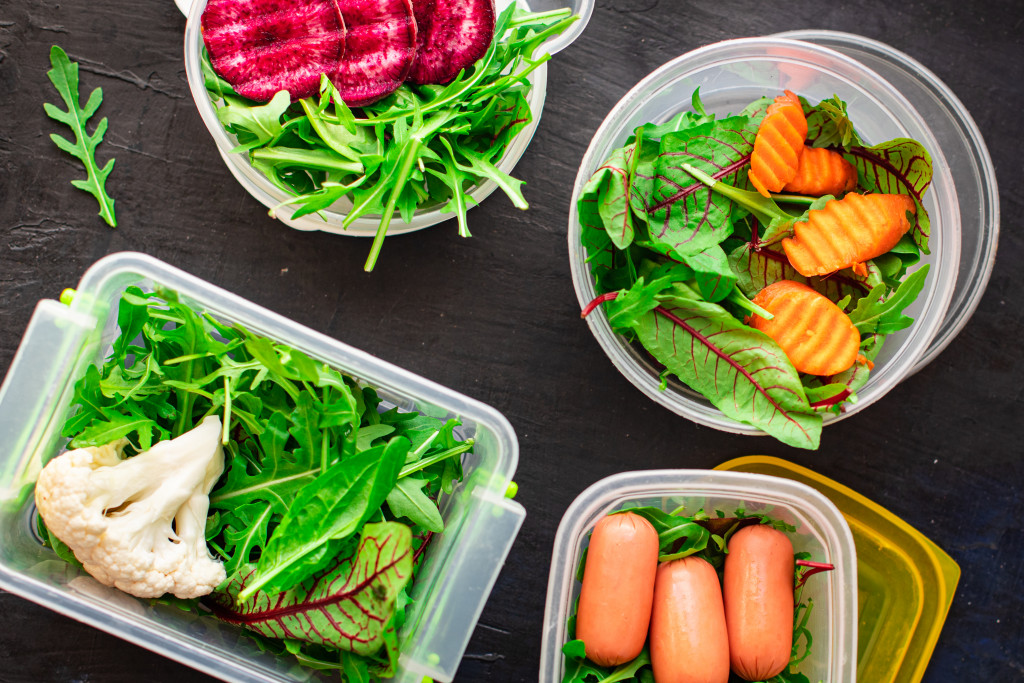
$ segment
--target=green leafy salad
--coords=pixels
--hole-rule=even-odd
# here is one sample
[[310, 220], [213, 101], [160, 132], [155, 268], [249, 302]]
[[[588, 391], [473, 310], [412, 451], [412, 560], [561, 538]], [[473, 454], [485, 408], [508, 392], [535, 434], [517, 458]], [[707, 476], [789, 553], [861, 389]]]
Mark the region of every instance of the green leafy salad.
[[291, 209], [291, 219], [320, 212], [345, 199], [349, 202], [341, 228], [348, 228], [357, 218], [370, 216], [381, 220], [364, 268], [372, 271], [394, 214], [409, 222], [418, 210], [435, 209], [457, 216], [460, 236], [470, 236], [466, 212], [475, 203], [468, 193], [483, 181], [493, 181], [519, 209], [528, 208], [520, 182], [497, 167], [514, 138], [533, 120], [528, 98], [531, 87], [530, 76], [551, 55], [533, 55], [544, 42], [568, 28], [577, 18], [567, 10], [538, 13], [523, 12], [513, 3], [496, 18], [493, 40], [482, 57], [445, 85], [417, 85], [406, 82], [384, 98], [364, 106], [349, 108], [328, 76], [321, 77], [319, 95], [293, 101], [283, 89], [264, 105], [238, 95], [229, 83], [215, 73], [206, 49], [203, 53], [203, 67], [207, 89], [222, 124], [239, 142], [234, 151], [248, 153], [251, 164], [291, 198], [272, 210], [270, 215]]
[[[692, 556], [707, 560], [721, 578], [730, 538], [739, 530], [747, 526], [762, 524], [787, 534], [795, 533], [796, 528], [784, 521], [773, 519], [763, 513], [736, 509], [731, 516], [718, 509], [710, 516], [703, 508], [692, 514], [685, 514], [683, 507], [668, 512], [659, 507], [640, 506], [624, 508], [616, 513], [627, 512], [639, 515], [651, 523], [658, 535], [659, 552], [658, 563], [664, 563]], [[635, 659], [614, 667], [600, 666], [586, 657], [585, 642], [576, 638], [577, 599], [568, 619], [566, 631], [569, 639], [562, 648], [565, 659], [562, 683], [655, 683], [648, 644]], [[812, 554], [805, 552], [795, 552], [793, 638], [790, 661], [784, 670], [764, 683], [811, 683], [809, 678], [795, 669], [811, 655], [813, 636], [807, 625], [814, 605], [812, 600], [800, 598], [804, 583], [812, 574], [832, 569], [831, 565], [809, 561]], [[588, 553], [584, 550], [576, 574], [576, 582], [582, 584]], [[729, 683], [743, 683], [736, 674], [731, 674]]]
[[[584, 317], [601, 306], [612, 329], [645, 349], [662, 367], [662, 390], [672, 375], [705, 397], [727, 417], [751, 425], [794, 447], [814, 449], [819, 445], [823, 415], [854, 403], [887, 336], [913, 324], [904, 311], [922, 291], [929, 265], [914, 267], [928, 250], [930, 222], [921, 200], [933, 177], [929, 154], [919, 142], [900, 138], [869, 146], [861, 140], [847, 115], [847, 105], [836, 97], [814, 104], [786, 93], [806, 121], [806, 137], [797, 141], [809, 161], [819, 151], [848, 172], [848, 184], [830, 192], [785, 190], [760, 193], [752, 189], [751, 164], [759, 131], [773, 104], [770, 98], [760, 98], [735, 115], [719, 116], [705, 112], [698, 91], [693, 94], [691, 108], [660, 124], [643, 125], [607, 158], [584, 186], [576, 206], [589, 268], [598, 296], [584, 311]], [[800, 370], [779, 336], [761, 331], [752, 321], [766, 322], [781, 312], [766, 310], [765, 293], [782, 280], [827, 300], [851, 331], [852, 339], [846, 370], [825, 373]], [[886, 233], [883, 252], [839, 261], [802, 274], [794, 253], [809, 232], [840, 234], [855, 228], [864, 233]], [[851, 205], [885, 200], [895, 207], [861, 219]], [[865, 249], [856, 238], [850, 238], [852, 253]], [[828, 330], [810, 329], [805, 334], [827, 336]]]
[[[90, 366], [73, 390], [76, 409], [62, 428], [72, 450], [48, 463], [35, 490], [43, 538], [62, 557], [84, 567], [100, 581], [147, 598], [168, 592], [200, 599], [175, 601], [191, 610], [243, 626], [266, 650], [294, 655], [303, 666], [337, 671], [344, 680], [365, 682], [393, 676], [398, 658], [397, 633], [405, 621], [410, 589], [432, 535], [445, 530], [437, 500], [462, 479], [461, 455], [473, 449], [473, 441], [458, 438], [459, 422], [385, 407], [375, 390], [297, 350], [191, 308], [166, 289], [148, 293], [133, 286], [123, 293], [116, 318], [120, 331], [104, 364]], [[184, 443], [202, 438], [215, 447], [214, 456], [194, 456]], [[203, 490], [174, 490], [191, 469], [206, 483]], [[196, 527], [195, 547], [186, 548]]]

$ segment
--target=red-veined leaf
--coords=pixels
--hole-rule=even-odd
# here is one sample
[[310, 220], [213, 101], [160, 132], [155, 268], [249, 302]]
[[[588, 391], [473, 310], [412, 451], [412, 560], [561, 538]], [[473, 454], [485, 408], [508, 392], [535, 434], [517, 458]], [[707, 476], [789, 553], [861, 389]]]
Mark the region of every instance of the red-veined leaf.
[[373, 655], [384, 645], [384, 632], [395, 609], [395, 599], [411, 578], [413, 563], [411, 530], [403, 524], [394, 521], [365, 525], [358, 547], [350, 543], [348, 554], [294, 588], [271, 597], [260, 590], [239, 605], [235, 599], [256, 568], [241, 573], [208, 600], [217, 617], [225, 621], [238, 624], [269, 637], [295, 639], [329, 646], [363, 655]]

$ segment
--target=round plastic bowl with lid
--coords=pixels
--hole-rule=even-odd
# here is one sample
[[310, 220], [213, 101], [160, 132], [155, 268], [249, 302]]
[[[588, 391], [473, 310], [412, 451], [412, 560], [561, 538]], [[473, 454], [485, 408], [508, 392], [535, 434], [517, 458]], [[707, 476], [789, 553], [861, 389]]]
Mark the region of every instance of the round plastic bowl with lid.
[[[943, 83], [914, 60], [880, 43], [846, 33], [806, 31], [791, 34], [725, 41], [700, 48], [669, 62], [641, 81], [613, 108], [596, 133], [584, 157], [575, 184], [569, 220], [568, 241], [573, 282], [581, 308], [597, 295], [580, 240], [581, 228], [575, 208], [583, 185], [614, 149], [621, 147], [636, 127], [648, 122], [660, 122], [689, 107], [691, 94], [698, 86], [706, 111], [721, 114], [738, 111], [754, 100], [790, 89], [814, 102], [837, 95], [847, 103], [850, 118], [868, 145], [903, 136], [920, 141], [932, 156], [934, 175], [923, 202], [931, 220], [930, 252], [920, 261], [931, 265], [924, 289], [907, 311], [916, 322], [909, 328], [888, 337], [867, 384], [858, 392], [858, 400], [839, 415], [826, 414], [825, 425], [850, 416], [876, 401], [900, 382], [932, 360], [958, 333], [976, 307], [990, 275], [998, 234], [998, 202], [994, 172], [986, 147], [969, 113]], [[703, 397], [673, 379], [665, 390], [660, 390], [660, 367], [642, 351], [614, 333], [600, 309], [587, 318], [590, 329], [607, 355], [628, 380], [653, 400], [699, 424], [734, 433], [760, 435], [761, 430], [728, 418]]]
[[[216, 143], [219, 153], [238, 182], [254, 197], [270, 209], [276, 207], [293, 197], [275, 185], [262, 173], [252, 166], [245, 152], [232, 152], [238, 143], [219, 121], [215, 106], [206, 90], [201, 62], [202, 44], [201, 17], [208, 0], [174, 0], [188, 18], [185, 35], [185, 63], [190, 90], [203, 121]], [[278, 213], [277, 218], [291, 227], [302, 230], [316, 230], [352, 236], [374, 236], [380, 222], [380, 216], [367, 215], [356, 219], [344, 230], [341, 225], [351, 204], [343, 198], [326, 210], [294, 219]], [[532, 85], [528, 98], [533, 120], [514, 138], [497, 166], [502, 172], [510, 173], [525, 151], [538, 125], [545, 101], [547, 64], [543, 64], [528, 77]], [[584, 29], [593, 10], [594, 0], [519, 0], [519, 4], [539, 12], [567, 8], [580, 18], [561, 34], [553, 37], [539, 49], [553, 55], [573, 42]], [[388, 235], [402, 234], [426, 228], [451, 218], [454, 214], [441, 212], [441, 205], [418, 209], [408, 223], [396, 214], [388, 228]], [[499, 187], [489, 180], [474, 187], [468, 194], [478, 204]], [[496, 8], [499, 12], [511, 4], [513, 0], [496, 0]]]

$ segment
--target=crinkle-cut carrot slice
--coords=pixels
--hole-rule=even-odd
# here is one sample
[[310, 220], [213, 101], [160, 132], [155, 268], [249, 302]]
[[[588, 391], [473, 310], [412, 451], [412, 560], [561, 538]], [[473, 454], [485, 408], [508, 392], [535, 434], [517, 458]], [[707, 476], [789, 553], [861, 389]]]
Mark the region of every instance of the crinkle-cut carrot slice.
[[849, 267], [858, 267], [865, 261], [885, 253], [892, 249], [911, 226], [906, 212], [916, 212], [916, 205], [911, 197], [901, 194], [862, 194], [850, 193], [840, 200], [829, 201], [823, 208], [809, 212], [808, 221], [794, 224], [794, 237], [782, 240], [783, 247], [791, 265], [803, 276], [825, 275]]
[[812, 196], [837, 195], [853, 190], [857, 183], [857, 169], [839, 153], [825, 148], [805, 147], [800, 156], [796, 174], [781, 190], [787, 192]]
[[788, 90], [770, 105], [756, 135], [751, 160], [751, 168], [748, 177], [758, 192], [767, 197], [770, 192], [779, 192], [796, 174], [808, 129], [808, 125], [800, 102], [795, 94]]
[[749, 324], [772, 338], [782, 349], [799, 372], [822, 376], [834, 375], [849, 369], [856, 360], [859, 349], [860, 335], [848, 316], [833, 302], [805, 284], [784, 279], [762, 289], [752, 301], [774, 315], [770, 321], [756, 315], [751, 316]]

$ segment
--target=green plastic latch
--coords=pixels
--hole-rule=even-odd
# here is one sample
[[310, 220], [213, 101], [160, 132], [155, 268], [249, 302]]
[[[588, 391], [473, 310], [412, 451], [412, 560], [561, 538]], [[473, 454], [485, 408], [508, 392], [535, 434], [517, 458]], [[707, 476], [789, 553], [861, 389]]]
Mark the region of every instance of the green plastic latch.
[[60, 303], [65, 305], [70, 306], [77, 292], [71, 288], [65, 288], [61, 293], [59, 299]]
[[514, 499], [518, 492], [518, 485], [515, 481], [511, 481], [508, 486], [505, 493], [505, 497], [510, 499]]

